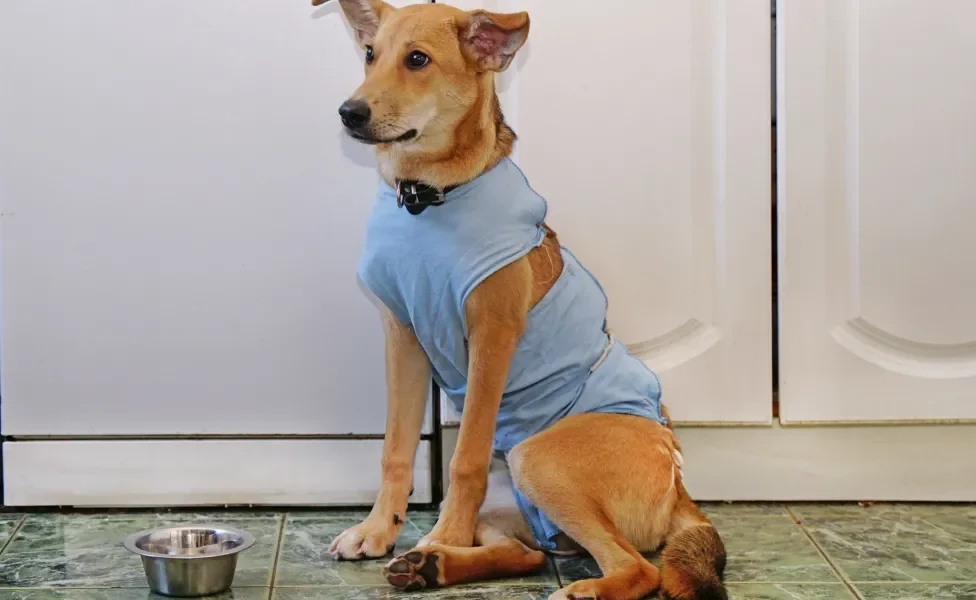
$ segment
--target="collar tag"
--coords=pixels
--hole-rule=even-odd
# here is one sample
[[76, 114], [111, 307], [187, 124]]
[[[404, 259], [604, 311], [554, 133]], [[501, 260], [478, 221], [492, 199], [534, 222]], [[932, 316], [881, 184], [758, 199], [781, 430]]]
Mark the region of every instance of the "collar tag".
[[397, 203], [398, 207], [405, 207], [411, 215], [417, 215], [424, 211], [428, 206], [437, 206], [445, 203], [445, 192], [439, 189], [417, 181], [397, 181]]

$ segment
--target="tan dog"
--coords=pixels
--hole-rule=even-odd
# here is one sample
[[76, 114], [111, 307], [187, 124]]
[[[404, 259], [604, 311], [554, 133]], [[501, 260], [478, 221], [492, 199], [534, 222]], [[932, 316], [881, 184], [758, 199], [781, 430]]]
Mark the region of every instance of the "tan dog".
[[[586, 550], [597, 560], [604, 577], [576, 582], [553, 594], [552, 599], [637, 600], [660, 588], [665, 598], [707, 600], [727, 597], [722, 581], [726, 553], [718, 533], [686, 493], [681, 477], [679, 444], [669, 426], [629, 415], [588, 413], [569, 416], [517, 445], [509, 455], [512, 481], [564, 534], [557, 543], [560, 551]], [[441, 189], [477, 179], [509, 155], [516, 137], [504, 121], [495, 92], [494, 74], [506, 69], [528, 35], [528, 14], [495, 14], [483, 11], [466, 12], [441, 4], [422, 4], [396, 9], [379, 0], [338, 0], [366, 55], [366, 79], [339, 111], [350, 136], [375, 145], [380, 174], [392, 186], [403, 180], [420, 181]], [[436, 526], [414, 549], [389, 563], [383, 571], [392, 585], [405, 589], [444, 586], [497, 577], [523, 575], [541, 569], [547, 560], [502, 476], [498, 487], [488, 485], [496, 423], [511, 364], [526, 326], [527, 313], [545, 296], [564, 268], [556, 235], [546, 227], [543, 243], [478, 284], [464, 304], [469, 348], [466, 393], [457, 448], [451, 464], [451, 482]], [[382, 466], [383, 485], [369, 518], [335, 538], [330, 549], [338, 559], [386, 556], [393, 548], [406, 514], [413, 464], [430, 389], [431, 364], [412, 327], [385, 313], [388, 414]], [[663, 548], [663, 567], [660, 571], [640, 554]]]

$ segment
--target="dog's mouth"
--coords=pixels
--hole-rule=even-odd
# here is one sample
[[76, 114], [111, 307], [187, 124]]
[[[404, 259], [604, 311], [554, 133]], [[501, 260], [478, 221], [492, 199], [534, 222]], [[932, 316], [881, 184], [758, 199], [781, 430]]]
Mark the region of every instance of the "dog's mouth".
[[386, 139], [374, 137], [358, 130], [347, 129], [348, 135], [359, 142], [370, 145], [389, 144], [407, 141], [417, 137], [418, 132], [414, 129], [410, 129], [395, 138]]

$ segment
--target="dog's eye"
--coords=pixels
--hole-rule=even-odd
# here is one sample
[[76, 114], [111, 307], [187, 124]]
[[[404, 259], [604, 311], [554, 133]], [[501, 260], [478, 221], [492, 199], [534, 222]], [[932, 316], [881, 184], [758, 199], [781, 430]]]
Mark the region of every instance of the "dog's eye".
[[366, 46], [365, 53], [365, 60], [366, 64], [372, 64], [374, 57], [374, 51], [372, 46]]
[[412, 51], [406, 58], [406, 67], [413, 69], [420, 69], [426, 66], [430, 61], [429, 56], [419, 51]]

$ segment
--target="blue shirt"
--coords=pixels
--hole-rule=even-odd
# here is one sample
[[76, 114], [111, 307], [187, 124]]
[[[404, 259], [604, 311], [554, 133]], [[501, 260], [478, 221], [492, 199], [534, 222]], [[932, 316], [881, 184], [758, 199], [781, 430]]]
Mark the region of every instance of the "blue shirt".
[[[432, 365], [433, 377], [460, 415], [463, 411], [467, 386], [468, 351], [464, 304], [469, 294], [487, 277], [522, 257], [542, 243], [547, 206], [514, 163], [506, 158], [490, 171], [448, 193], [444, 205], [430, 207], [416, 216], [397, 206], [395, 189], [381, 183], [368, 223], [365, 244], [358, 273], [363, 283], [400, 321], [411, 326]], [[664, 424], [660, 409], [661, 388], [657, 376], [606, 332], [607, 299], [598, 281], [563, 247], [563, 271], [543, 299], [530, 312], [510, 368], [496, 426], [495, 447], [505, 453], [520, 442], [571, 414], [596, 412], [640, 415]]]

